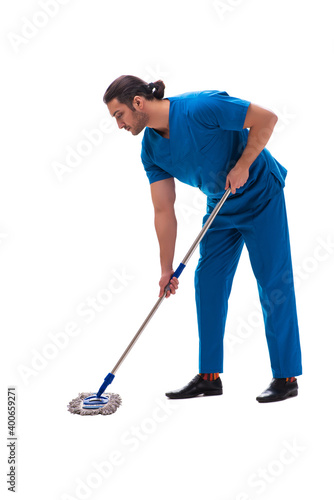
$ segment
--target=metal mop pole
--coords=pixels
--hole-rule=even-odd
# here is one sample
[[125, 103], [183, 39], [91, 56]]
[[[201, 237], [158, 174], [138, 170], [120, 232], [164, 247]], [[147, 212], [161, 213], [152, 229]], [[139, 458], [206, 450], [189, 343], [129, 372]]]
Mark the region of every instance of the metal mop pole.
[[[116, 364], [110, 373], [105, 377], [104, 382], [97, 393], [97, 397], [100, 397], [107, 387], [113, 380], [116, 372], [134, 345], [143, 331], [158, 309], [165, 298], [168, 290], [169, 292], [169, 283], [165, 288], [163, 296], [159, 298], [142, 324], [133, 338]], [[180, 276], [189, 260], [203, 238], [217, 214], [225, 202], [231, 191], [229, 187], [215, 207], [193, 243], [171, 278]]]

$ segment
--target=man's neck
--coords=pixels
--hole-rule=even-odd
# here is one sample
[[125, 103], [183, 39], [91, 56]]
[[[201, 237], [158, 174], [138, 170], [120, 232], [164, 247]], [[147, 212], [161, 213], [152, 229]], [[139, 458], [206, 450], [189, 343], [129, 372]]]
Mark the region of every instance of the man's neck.
[[169, 114], [170, 102], [167, 98], [162, 100], [156, 100], [149, 102], [149, 115], [150, 117], [147, 126], [157, 131], [161, 136], [165, 138], [169, 138]]

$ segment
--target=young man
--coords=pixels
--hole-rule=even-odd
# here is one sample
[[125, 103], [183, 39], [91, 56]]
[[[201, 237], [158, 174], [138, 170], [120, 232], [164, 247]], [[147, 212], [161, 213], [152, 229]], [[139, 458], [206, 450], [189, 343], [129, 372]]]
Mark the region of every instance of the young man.
[[254, 274], [256, 278], [262, 307], [273, 378], [268, 388], [256, 400], [260, 402], [280, 401], [298, 395], [297, 376], [302, 374], [301, 355], [288, 230], [283, 190], [287, 171], [271, 155], [265, 147], [278, 119], [274, 113], [247, 101], [231, 97], [226, 92], [214, 91], [193, 92], [163, 99], [165, 84], [161, 80], [148, 84], [135, 76], [125, 75], [116, 79], [105, 92], [104, 101], [119, 127], [137, 135], [146, 127], [142, 143], [142, 161], [150, 183], [155, 215], [155, 226], [160, 248], [161, 274], [160, 283], [160, 297], [169, 282], [170, 288], [167, 297], [178, 289], [178, 280], [172, 277], [177, 224], [174, 211], [175, 193], [174, 178], [198, 188], [207, 195], [207, 211], [203, 223], [227, 188], [231, 187], [231, 193], [201, 243], [199, 261], [195, 275], [196, 304], [199, 334], [199, 373], [187, 386], [165, 394], [174, 399], [223, 394], [219, 373], [223, 373], [223, 341], [228, 302], [233, 279], [243, 246], [246, 244]]

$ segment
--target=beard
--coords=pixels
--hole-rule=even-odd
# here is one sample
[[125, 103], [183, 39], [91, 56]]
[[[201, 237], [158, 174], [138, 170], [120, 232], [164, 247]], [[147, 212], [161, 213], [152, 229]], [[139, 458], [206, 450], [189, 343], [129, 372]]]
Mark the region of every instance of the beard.
[[132, 126], [132, 134], [134, 135], [138, 135], [147, 125], [149, 120], [149, 116], [147, 113], [135, 110], [133, 113], [134, 122]]

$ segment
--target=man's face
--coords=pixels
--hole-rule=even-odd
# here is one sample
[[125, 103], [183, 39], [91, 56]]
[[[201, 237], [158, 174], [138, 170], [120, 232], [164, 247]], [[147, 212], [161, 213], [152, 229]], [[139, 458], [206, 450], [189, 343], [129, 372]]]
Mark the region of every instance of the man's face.
[[125, 130], [130, 131], [133, 135], [137, 135], [146, 127], [149, 120], [148, 114], [141, 110], [143, 106], [142, 102], [137, 100], [133, 104], [136, 110], [132, 111], [126, 104], [121, 103], [115, 98], [109, 102], [107, 106], [111, 115], [116, 118], [117, 124], [120, 129], [124, 128]]

